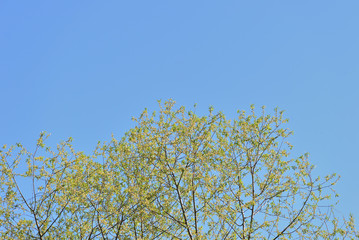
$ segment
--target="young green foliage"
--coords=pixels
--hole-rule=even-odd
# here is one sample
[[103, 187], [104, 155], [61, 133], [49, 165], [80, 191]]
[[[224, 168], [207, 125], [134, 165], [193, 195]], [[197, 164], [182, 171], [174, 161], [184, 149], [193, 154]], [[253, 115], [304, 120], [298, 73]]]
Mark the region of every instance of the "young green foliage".
[[295, 159], [289, 157], [289, 152], [292, 147], [285, 139], [292, 133], [283, 126], [287, 121], [278, 109], [270, 116], [263, 111], [258, 117], [253, 106], [249, 115], [240, 110], [235, 119], [229, 120], [221, 113], [214, 113], [211, 106], [208, 116], [199, 116], [183, 107], [176, 109], [172, 100], [160, 105], [160, 112], [149, 114], [146, 109], [136, 120], [136, 126], [118, 140], [114, 138], [108, 143], [98, 145], [94, 154], [90, 156], [72, 149], [71, 140], [60, 144], [55, 152], [44, 145], [44, 133], [39, 138], [36, 151], [31, 153], [21, 146], [2, 149], [0, 153], [0, 201], [0, 238], [5, 239], [213, 239], [355, 239], [359, 237], [354, 225], [353, 217], [341, 220], [334, 215], [334, 209], [331, 205], [332, 188], [338, 179], [335, 174], [315, 179], [312, 174], [313, 165], [309, 164], [307, 154]]

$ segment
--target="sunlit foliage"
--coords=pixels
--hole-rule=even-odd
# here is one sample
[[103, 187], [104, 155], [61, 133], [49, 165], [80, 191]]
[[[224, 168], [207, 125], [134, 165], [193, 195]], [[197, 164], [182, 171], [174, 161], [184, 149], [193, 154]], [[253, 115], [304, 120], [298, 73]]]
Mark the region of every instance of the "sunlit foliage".
[[210, 108], [207, 116], [199, 116], [183, 107], [176, 108], [171, 100], [161, 104], [158, 113], [149, 114], [146, 109], [135, 121], [137, 125], [121, 139], [112, 138], [111, 142], [99, 144], [92, 155], [76, 152], [71, 145], [71, 139], [58, 145], [55, 151], [44, 144], [47, 136], [44, 132], [37, 141], [36, 150], [30, 153], [20, 144], [10, 147], [3, 146], [0, 153], [0, 239], [7, 239], [358, 239], [352, 216], [346, 219], [334, 215], [333, 199], [336, 195], [332, 188], [338, 179], [335, 174], [323, 177], [314, 177], [312, 173], [313, 166], [308, 161], [308, 155], [291, 158], [288, 153], [292, 147], [287, 141], [290, 131], [283, 126], [287, 121], [283, 116], [283, 112], [276, 110], [271, 114], [266, 114], [263, 107], [258, 117], [253, 106], [249, 114], [239, 110], [235, 119], [226, 119], [225, 115]]

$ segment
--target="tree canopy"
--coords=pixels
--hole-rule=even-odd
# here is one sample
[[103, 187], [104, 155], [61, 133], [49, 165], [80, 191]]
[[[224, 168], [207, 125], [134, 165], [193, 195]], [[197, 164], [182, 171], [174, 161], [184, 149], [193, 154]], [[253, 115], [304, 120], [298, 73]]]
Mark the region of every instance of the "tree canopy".
[[240, 110], [234, 119], [227, 119], [224, 114], [210, 108], [207, 115], [201, 116], [182, 107], [176, 108], [173, 100], [161, 104], [158, 112], [148, 113], [147, 109], [135, 120], [136, 126], [119, 139], [113, 137], [109, 142], [99, 143], [92, 155], [75, 151], [70, 140], [60, 143], [54, 150], [46, 145], [47, 133], [42, 133], [36, 144], [36, 150], [31, 152], [20, 144], [10, 147], [4, 146], [0, 152], [0, 239], [234, 239], [355, 239], [359, 237], [355, 227], [353, 217], [344, 218], [335, 214], [335, 201], [330, 198], [338, 196], [332, 189], [339, 178], [334, 174], [322, 177], [312, 175], [313, 166], [308, 160], [307, 153], [294, 159], [288, 155], [293, 146], [286, 141], [292, 132], [285, 127], [286, 121], [282, 111], [274, 110], [272, 114], [267, 114], [263, 109], [258, 116], [253, 106], [249, 113]]

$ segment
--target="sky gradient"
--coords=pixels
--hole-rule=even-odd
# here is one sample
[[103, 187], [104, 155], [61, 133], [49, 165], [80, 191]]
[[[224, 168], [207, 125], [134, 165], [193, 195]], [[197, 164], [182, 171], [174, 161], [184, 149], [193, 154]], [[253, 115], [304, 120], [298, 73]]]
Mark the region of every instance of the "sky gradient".
[[285, 111], [285, 116], [291, 120], [287, 126], [295, 132], [290, 141], [294, 146], [292, 158], [309, 151], [311, 162], [317, 166], [315, 173], [322, 175], [335, 172], [343, 177], [336, 188], [341, 197], [338, 209], [344, 214], [353, 213], [358, 227], [359, 217], [358, 192], [359, 178], [359, 132], [358, 128], [359, 108], [359, 1], [161, 1], [18, 1], [2, 0], [0, 4], [0, 94], [1, 105], [0, 132], [0, 145], [21, 142], [30, 149], [34, 149], [36, 140], [42, 130], [52, 134], [49, 143], [54, 144], [73, 136], [75, 148], [90, 153], [99, 141], [110, 140], [112, 132], [117, 138], [133, 126], [131, 116], [138, 116], [143, 109], [157, 110], [157, 100], [175, 99], [178, 106], [183, 105], [190, 108], [197, 102], [199, 113], [205, 114], [210, 105], [230, 117], [234, 117], [237, 109], [248, 110], [251, 103], [258, 107], [265, 105], [269, 114], [276, 106]]

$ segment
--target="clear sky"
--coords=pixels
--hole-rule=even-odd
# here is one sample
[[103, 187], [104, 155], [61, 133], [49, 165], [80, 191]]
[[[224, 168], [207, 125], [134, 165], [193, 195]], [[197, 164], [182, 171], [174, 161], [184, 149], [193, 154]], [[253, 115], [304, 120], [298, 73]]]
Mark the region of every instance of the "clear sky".
[[358, 124], [359, 112], [359, 0], [339, 1], [240, 1], [159, 1], [75, 1], [71, 0], [51, 1], [24, 1], [2, 0], [0, 4], [0, 145], [21, 142], [32, 150], [40, 132], [45, 130], [53, 134], [49, 142], [54, 144], [71, 136], [77, 149], [90, 152], [99, 140], [109, 140], [113, 132], [118, 138], [132, 126], [131, 117], [136, 116], [147, 106], [150, 110], [157, 110], [157, 100], [173, 98], [180, 105], [191, 107], [196, 103], [200, 112], [204, 113], [212, 105], [230, 117], [234, 116], [237, 109], [249, 110], [249, 104], [266, 105], [269, 112], [275, 107], [286, 110], [286, 115], [290, 120], [288, 127], [295, 131], [291, 141], [294, 146], [292, 158], [309, 151], [311, 162], [316, 165], [316, 174], [328, 174], [336, 171], [342, 178], [336, 189], [341, 196], [339, 210], [344, 214], [352, 212], [359, 223], [359, 156]]

